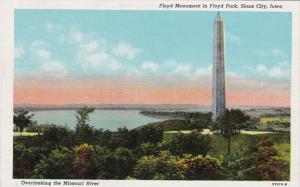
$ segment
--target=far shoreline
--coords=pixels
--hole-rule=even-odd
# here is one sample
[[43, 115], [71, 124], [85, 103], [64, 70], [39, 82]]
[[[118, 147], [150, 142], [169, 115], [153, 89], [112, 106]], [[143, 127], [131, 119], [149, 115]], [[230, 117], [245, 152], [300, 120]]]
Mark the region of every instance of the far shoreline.
[[[162, 110], [181, 111], [179, 110], [185, 111], [189, 110], [193, 112], [197, 112], [201, 111], [210, 112], [211, 110], [211, 106], [209, 105], [186, 104], [101, 104], [97, 105], [87, 104], [81, 104], [59, 105], [49, 105], [29, 104], [17, 104], [13, 106], [14, 111], [20, 110], [35, 111], [40, 111], [63, 110], [76, 110], [84, 106], [93, 107], [97, 110]], [[227, 108], [238, 108], [242, 110], [248, 111], [259, 110], [290, 110], [290, 106], [260, 106], [238, 105], [234, 105], [232, 106], [227, 106]]]

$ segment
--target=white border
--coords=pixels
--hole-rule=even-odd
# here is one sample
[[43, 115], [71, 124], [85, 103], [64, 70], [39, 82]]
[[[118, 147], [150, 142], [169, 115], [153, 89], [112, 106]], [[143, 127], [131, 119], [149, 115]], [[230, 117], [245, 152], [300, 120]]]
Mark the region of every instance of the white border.
[[[102, 10], [106, 9], [113, 10], [167, 10], [158, 8], [159, 3], [177, 3], [188, 4], [211, 3], [235, 3], [239, 4], [243, 3], [260, 4], [268, 4], [272, 1], [190, 1], [184, 0], [180, 1], [164, 0], [159, 1], [143, 0], [134, 0], [136, 1], [122, 0], [101, 1], [91, 0], [66, 0], [60, 1], [42, 0], [38, 1], [34, 0], [29, 1], [23, 0], [12, 0], [0, 1], [0, 10], [1, 14], [0, 34], [1, 38], [0, 51], [1, 62], [0, 69], [1, 72], [0, 77], [0, 135], [0, 187], [9, 187], [30, 186], [19, 184], [23, 180], [12, 179], [12, 157], [13, 129], [12, 125], [7, 125], [13, 123], [13, 74], [14, 32], [14, 9], [87, 9]], [[274, 1], [274, 4], [281, 4], [285, 7], [282, 9], [269, 9], [265, 10], [256, 8], [252, 9], [220, 9], [220, 11], [257, 11], [262, 12], [266, 11], [281, 12], [292, 12], [292, 78], [291, 101], [291, 170], [291, 181], [287, 182], [288, 186], [299, 187], [300, 172], [300, 148], [299, 144], [300, 138], [300, 106], [300, 67], [299, 63], [300, 57], [300, 2], [294, 1]], [[124, 186], [136, 187], [140, 186], [149, 187], [157, 186], [176, 187], [186, 187], [203, 185], [207, 186], [242, 187], [264, 186], [268, 187], [272, 186], [272, 182], [236, 181], [149, 181], [135, 180], [131, 181], [125, 180], [98, 180], [101, 187]], [[217, 11], [217, 9], [168, 9], [175, 11]], [[39, 185], [30, 185], [34, 187]]]

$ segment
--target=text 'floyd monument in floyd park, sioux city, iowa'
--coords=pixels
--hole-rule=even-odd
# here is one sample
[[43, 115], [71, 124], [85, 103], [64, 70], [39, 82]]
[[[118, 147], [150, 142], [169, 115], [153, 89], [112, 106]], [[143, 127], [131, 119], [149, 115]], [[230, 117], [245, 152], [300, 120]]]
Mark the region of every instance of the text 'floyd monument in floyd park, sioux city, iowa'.
[[223, 114], [226, 108], [225, 93], [225, 64], [224, 43], [224, 28], [223, 19], [220, 14], [219, 12], [218, 12], [214, 22], [213, 48], [213, 75], [212, 82], [213, 80], [212, 89], [212, 117], [214, 120], [219, 117]]

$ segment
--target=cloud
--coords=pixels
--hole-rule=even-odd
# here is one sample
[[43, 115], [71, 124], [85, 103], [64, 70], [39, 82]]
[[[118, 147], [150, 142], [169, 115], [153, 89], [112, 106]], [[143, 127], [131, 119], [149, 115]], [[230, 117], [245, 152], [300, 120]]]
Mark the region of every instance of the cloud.
[[36, 40], [31, 43], [30, 47], [30, 54], [32, 59], [36, 59], [39, 63], [36, 65], [39, 69], [39, 70], [32, 73], [33, 76], [42, 77], [54, 77], [59, 78], [66, 77], [69, 73], [65, 66], [63, 62], [58, 59], [54, 57], [51, 50], [49, 50], [45, 42], [40, 40]]
[[269, 56], [276, 57], [282, 59], [286, 59], [287, 57], [287, 56], [281, 49], [277, 48], [275, 48], [266, 50], [265, 49], [259, 50], [254, 50], [254, 54], [262, 56]]
[[159, 64], [157, 64], [152, 61], [147, 61], [143, 63], [142, 68], [142, 69], [151, 71], [152, 72], [156, 72], [157, 71], [159, 66], [157, 65]]
[[98, 49], [99, 45], [97, 41], [90, 41], [86, 43], [81, 45], [80, 48], [81, 46], [82, 50], [85, 50], [90, 52], [94, 51]]
[[130, 76], [135, 77], [136, 76], [140, 76], [144, 74], [137, 68], [131, 68], [127, 71], [127, 75]]
[[271, 51], [272, 56], [282, 58], [286, 58], [286, 56], [284, 52], [285, 51], [281, 51], [283, 50], [277, 48], [273, 48]]
[[266, 72], [268, 70], [266, 66], [264, 65], [262, 65], [260, 64], [256, 66], [256, 70], [260, 72]]
[[79, 45], [78, 50], [76, 57], [76, 61], [84, 68], [87, 68], [92, 67], [97, 69], [98, 70], [108, 70], [115, 71], [121, 68], [122, 64], [112, 55], [109, 53], [105, 45], [105, 43], [98, 42], [94, 40], [91, 40]]
[[288, 63], [284, 61], [285, 62], [281, 62], [273, 66], [268, 66], [260, 64], [256, 65], [255, 68], [249, 68], [251, 69], [257, 73], [258, 73], [262, 76], [266, 76], [272, 78], [280, 79], [284, 78], [288, 78], [290, 74], [290, 69]]
[[197, 68], [194, 73], [194, 75], [202, 76], [205, 75], [211, 75], [212, 73], [212, 65], [208, 65], [210, 66], [202, 68]]
[[23, 48], [21, 47], [15, 47], [14, 50], [14, 58], [17, 59], [18, 59], [22, 58], [25, 52]]
[[278, 55], [282, 53], [280, 49], [274, 48], [276, 49], [272, 49], [271, 51], [273, 55]]
[[49, 50], [41, 48], [42, 49], [36, 49], [35, 51], [35, 55], [38, 60], [49, 60], [51, 56], [51, 52]]
[[286, 70], [281, 67], [277, 66], [279, 67], [274, 67], [270, 69], [269, 74], [270, 77], [279, 78], [283, 78], [287, 77], [288, 74]]
[[97, 66], [106, 67], [111, 70], [116, 70], [120, 68], [121, 64], [115, 59], [106, 52], [104, 51], [97, 51], [97, 52], [89, 54], [88, 53], [85, 57], [86, 62], [90, 65], [94, 67], [99, 67]]
[[55, 24], [48, 22], [47, 23], [43, 25], [44, 30], [45, 30], [50, 33], [54, 34], [55, 32], [55, 34], [58, 33], [64, 32], [64, 28], [60, 25]]
[[54, 61], [49, 61], [45, 63], [41, 66], [42, 71], [55, 77], [64, 77], [68, 75], [68, 72], [64, 66], [60, 61], [52, 60]]
[[113, 51], [114, 54], [118, 56], [125, 57], [128, 59], [132, 59], [135, 58], [135, 57], [141, 50], [130, 45], [129, 43], [122, 41], [123, 42], [119, 42], [116, 46]]
[[236, 43], [240, 42], [240, 37], [230, 32], [226, 32], [225, 36], [227, 40], [231, 42]]
[[191, 74], [189, 78], [192, 80], [196, 80], [200, 79], [204, 77], [211, 77], [212, 75], [212, 65], [210, 65], [206, 67], [200, 67], [195, 69], [193, 73]]
[[190, 74], [192, 67], [188, 64], [179, 64], [175, 67], [175, 71], [174, 69], [173, 73], [186, 75], [189, 74]]

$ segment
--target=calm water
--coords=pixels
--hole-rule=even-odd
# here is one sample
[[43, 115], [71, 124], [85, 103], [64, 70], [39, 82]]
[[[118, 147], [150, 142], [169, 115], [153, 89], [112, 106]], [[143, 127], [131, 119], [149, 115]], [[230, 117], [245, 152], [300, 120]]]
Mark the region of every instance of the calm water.
[[[164, 119], [154, 118], [146, 116], [139, 114], [139, 110], [95, 110], [94, 113], [90, 114], [90, 124], [96, 128], [108, 129], [113, 131], [118, 129], [116, 128], [125, 126], [129, 129], [132, 129], [136, 127], [151, 123], [166, 120]], [[38, 124], [52, 123], [58, 125], [66, 125], [72, 129], [76, 123], [76, 119], [74, 113], [76, 112], [73, 110], [51, 110], [49, 111], [38, 111], [34, 112], [34, 120], [36, 120]]]

